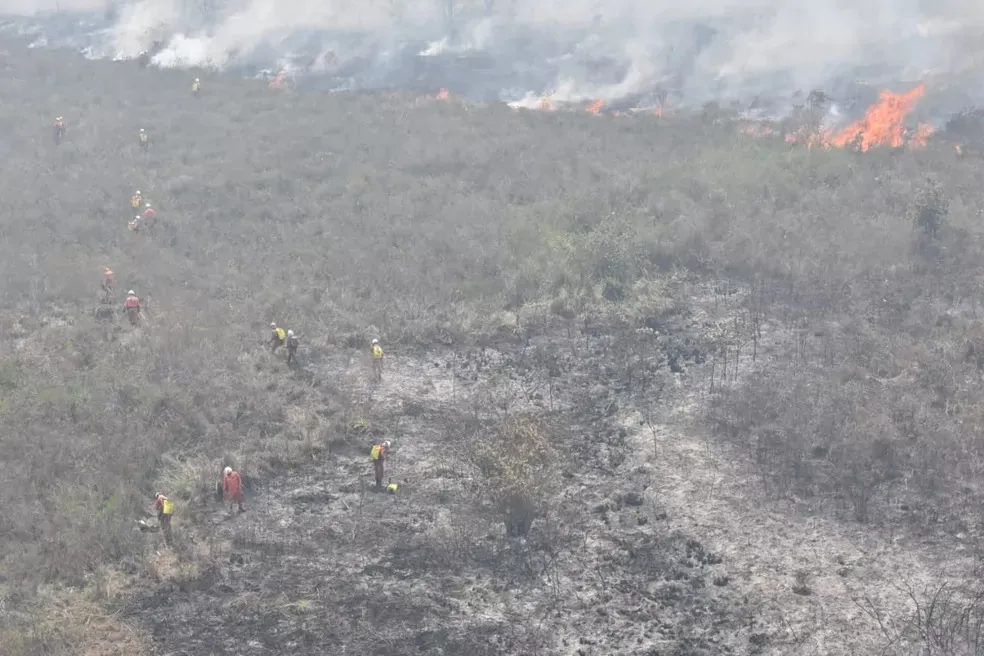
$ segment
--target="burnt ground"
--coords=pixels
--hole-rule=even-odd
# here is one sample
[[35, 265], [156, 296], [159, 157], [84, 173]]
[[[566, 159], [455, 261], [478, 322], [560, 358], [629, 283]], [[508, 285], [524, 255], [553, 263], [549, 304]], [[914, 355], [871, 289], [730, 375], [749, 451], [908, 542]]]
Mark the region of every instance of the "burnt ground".
[[[195, 526], [184, 528], [177, 550], [153, 554], [160, 582], [121, 607], [126, 616], [147, 628], [160, 654], [856, 654], [884, 646], [886, 638], [870, 610], [902, 624], [911, 604], [899, 582], [931, 584], [945, 559], [950, 573], [972, 564], [932, 539], [916, 540], [837, 520], [793, 502], [768, 502], [744, 460], [710, 438], [695, 411], [710, 401], [711, 366], [701, 344], [709, 325], [733, 312], [741, 299], [713, 300], [709, 285], [685, 282], [676, 290], [690, 307], [658, 320], [659, 333], [643, 332], [643, 358], [664, 372], [660, 389], [626, 381], [613, 336], [598, 329], [592, 338], [555, 321], [526, 331], [526, 340], [504, 340], [485, 349], [390, 355], [385, 379], [378, 387], [366, 384], [365, 361], [341, 351], [281, 374], [315, 392], [299, 402], [321, 399], [326, 408], [344, 406], [352, 431], [313, 445], [310, 465], [269, 473], [251, 483], [247, 514], [235, 517], [213, 504], [195, 515]], [[497, 406], [513, 412], [524, 406], [552, 413], [562, 428], [548, 511], [525, 538], [510, 538], [475, 489], [483, 484], [467, 460], [468, 425], [476, 409]], [[397, 496], [372, 491], [367, 445], [385, 437], [395, 443], [389, 472], [402, 485]], [[755, 362], [746, 357], [731, 385], [789, 347], [782, 325], [765, 325]], [[552, 352], [552, 378], [530, 366], [537, 353]], [[912, 653], [903, 641], [891, 653]]]
[[[566, 356], [551, 401], [516, 374], [516, 361], [561, 340], [553, 331], [522, 345], [464, 353], [390, 357], [384, 382], [373, 390], [361, 383], [364, 363], [341, 357], [310, 372], [323, 380], [352, 381], [372, 413], [369, 423], [398, 427], [378, 434], [394, 441], [390, 470], [402, 487], [396, 496], [373, 491], [367, 452], [370, 436], [331, 440], [307, 468], [273, 473], [253, 485], [247, 514], [230, 519], [222, 510], [212, 509], [214, 532], [202, 527], [178, 549], [178, 562], [203, 543], [222, 557], [195, 581], [163, 584], [127, 612], [146, 621], [158, 607], [171, 609], [151, 625], [161, 653], [550, 654], [667, 653], [690, 654], [740, 653], [766, 638], [756, 627], [755, 612], [729, 583], [729, 566], [696, 535], [676, 527], [653, 488], [653, 476], [630, 431], [618, 426], [617, 400], [598, 384], [599, 369], [606, 370], [603, 337], [586, 352]], [[510, 538], [480, 503], [468, 511], [480, 482], [461, 457], [464, 417], [492, 378], [498, 381], [494, 394], [515, 404], [554, 404], [557, 420], [566, 426], [558, 454], [557, 484], [549, 514], [524, 538]]]

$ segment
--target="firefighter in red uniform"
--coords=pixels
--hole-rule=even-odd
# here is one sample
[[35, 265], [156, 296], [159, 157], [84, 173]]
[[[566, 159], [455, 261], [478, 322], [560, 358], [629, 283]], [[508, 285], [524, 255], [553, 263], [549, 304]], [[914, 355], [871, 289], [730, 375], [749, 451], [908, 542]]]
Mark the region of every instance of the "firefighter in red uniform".
[[104, 277], [101, 286], [104, 294], [102, 303], [107, 303], [111, 302], [115, 294], [115, 280], [113, 271], [109, 267], [104, 267]]
[[157, 214], [155, 209], [151, 207], [150, 203], [145, 203], [145, 209], [142, 216], [142, 226], [146, 226], [148, 228], [153, 228], [156, 222]]
[[140, 302], [133, 290], [129, 290], [127, 297], [124, 303], [124, 309], [131, 325], [135, 326], [139, 324], [141, 307]]
[[238, 512], [244, 512], [243, 501], [243, 486], [240, 474], [227, 465], [223, 472], [223, 488], [224, 496], [227, 502], [238, 505]]

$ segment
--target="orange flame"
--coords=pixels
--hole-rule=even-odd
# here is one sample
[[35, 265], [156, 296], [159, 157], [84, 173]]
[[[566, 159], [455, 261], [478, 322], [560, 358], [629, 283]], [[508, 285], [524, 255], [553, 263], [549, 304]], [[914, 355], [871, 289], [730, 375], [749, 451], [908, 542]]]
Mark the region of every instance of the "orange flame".
[[[773, 126], [766, 123], [752, 120], [743, 120], [738, 127], [740, 133], [755, 137], [769, 137], [778, 135], [778, 130]], [[787, 140], [790, 138], [787, 135]]]
[[544, 111], [553, 111], [555, 108], [555, 103], [551, 98], [547, 97], [542, 97], [539, 102], [538, 109]]
[[449, 91], [445, 88], [441, 88], [438, 94], [437, 93], [437, 98], [441, 100], [445, 100], [449, 99], [450, 95]]
[[804, 144], [811, 149], [815, 147], [824, 147], [829, 148], [829, 144], [825, 140], [825, 135], [816, 127], [806, 126], [802, 126], [790, 133], [785, 135], [785, 141], [790, 144], [796, 144], [800, 143]]
[[601, 110], [604, 105], [604, 100], [599, 99], [591, 103], [586, 109], [586, 111], [594, 115], [599, 115]]
[[662, 118], [664, 114], [664, 108], [662, 104], [660, 104], [654, 112], [654, 116], [658, 118]]
[[957, 144], [953, 146], [956, 153], [959, 157], [963, 155], [963, 148], [962, 144]]
[[919, 124], [916, 129], [912, 134], [910, 140], [910, 144], [913, 148], [926, 146], [928, 139], [935, 131], [933, 126], [926, 124]]
[[913, 130], [908, 130], [905, 125], [905, 119], [911, 112], [917, 100], [925, 94], [925, 85], [921, 84], [915, 88], [899, 95], [885, 90], [880, 93], [880, 101], [867, 109], [865, 117], [841, 129], [826, 132], [817, 126], [803, 125], [784, 137], [787, 142], [793, 144], [806, 144], [809, 148], [818, 147], [854, 147], [865, 153], [872, 147], [885, 146], [896, 148], [908, 145], [913, 148], [926, 147], [929, 138], [936, 130], [929, 124], [920, 124]]
[[[905, 144], [905, 131], [904, 119], [912, 110], [915, 104], [925, 93], [925, 85], [921, 84], [908, 92], [897, 94], [887, 91], [881, 91], [879, 103], [868, 108], [865, 117], [838, 131], [825, 141], [831, 145], [838, 147], [843, 147], [856, 144], [859, 149], [864, 152], [875, 146], [888, 146], [898, 148]], [[917, 132], [917, 139], [913, 140], [913, 145], [924, 145], [925, 140], [932, 132], [931, 126], [920, 126]]]

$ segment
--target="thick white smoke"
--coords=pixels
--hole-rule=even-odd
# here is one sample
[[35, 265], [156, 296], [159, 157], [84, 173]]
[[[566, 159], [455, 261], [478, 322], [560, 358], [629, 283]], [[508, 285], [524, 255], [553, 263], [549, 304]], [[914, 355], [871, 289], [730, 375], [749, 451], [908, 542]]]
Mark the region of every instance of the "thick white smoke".
[[[492, 95], [530, 105], [547, 93], [556, 101], [630, 101], [664, 88], [685, 104], [755, 97], [779, 99], [848, 80], [879, 85], [902, 84], [932, 77], [978, 70], [984, 34], [984, 4], [976, 0], [829, 0], [813, 3], [796, 0], [556, 0], [164, 0], [141, 0], [121, 5], [95, 54], [129, 58], [161, 41], [163, 47], [152, 60], [158, 66], [273, 67], [290, 62], [352, 79], [349, 87], [421, 84], [421, 79], [471, 95]], [[0, 0], [0, 11], [19, 14], [55, 10], [104, 10], [106, 4], [93, 0]], [[454, 3], [454, 21], [448, 21], [448, 1]], [[481, 74], [470, 73], [468, 66], [480, 67]]]

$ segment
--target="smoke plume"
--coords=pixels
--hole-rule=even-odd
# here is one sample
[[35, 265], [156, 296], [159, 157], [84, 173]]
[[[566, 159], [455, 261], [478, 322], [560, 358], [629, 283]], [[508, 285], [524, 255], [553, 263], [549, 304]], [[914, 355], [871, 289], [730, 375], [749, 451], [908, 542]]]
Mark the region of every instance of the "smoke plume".
[[[32, 18], [8, 24], [36, 34], [45, 44], [83, 46], [90, 57], [132, 58], [154, 47], [153, 64], [165, 67], [210, 67], [254, 73], [261, 69], [294, 71], [330, 89], [407, 88], [432, 92], [443, 87], [474, 100], [503, 100], [532, 107], [547, 95], [555, 102], [605, 101], [608, 105], [644, 106], [667, 94], [680, 106], [697, 106], [710, 101], [756, 103], [765, 113], [785, 111], [792, 99], [819, 88], [831, 94], [849, 94], [855, 86], [898, 87], [926, 81], [949, 90], [959, 104], [971, 102], [983, 70], [984, 3], [973, 0], [831, 0], [814, 4], [797, 0], [581, 0], [453, 0], [453, 12], [447, 0], [145, 0], [110, 7], [94, 0], [0, 0], [0, 12]], [[70, 16], [65, 12], [96, 12], [101, 18]]]

